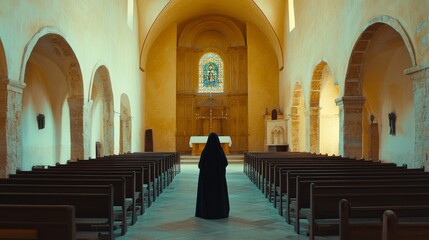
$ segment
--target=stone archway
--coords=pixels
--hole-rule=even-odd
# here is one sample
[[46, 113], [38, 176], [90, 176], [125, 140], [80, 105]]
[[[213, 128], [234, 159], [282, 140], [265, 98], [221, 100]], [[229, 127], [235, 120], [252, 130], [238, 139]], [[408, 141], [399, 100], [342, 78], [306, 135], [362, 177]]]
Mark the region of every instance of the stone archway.
[[378, 31], [381, 26], [389, 26], [395, 30], [401, 37], [405, 45], [411, 60], [412, 66], [416, 66], [415, 52], [408, 35], [398, 20], [388, 16], [376, 16], [365, 24], [362, 33], [357, 40], [351, 54], [348, 65], [345, 81], [343, 97], [335, 100], [340, 109], [340, 155], [360, 158], [362, 155], [362, 110], [366, 99], [363, 95], [363, 84], [365, 57], [374, 35]]
[[100, 155], [113, 155], [114, 149], [114, 103], [110, 77], [109, 72], [106, 66], [102, 65], [97, 68], [93, 77], [93, 82], [91, 92], [91, 100], [93, 101], [91, 117], [92, 115], [92, 122], [91, 145], [93, 146], [91, 152], [94, 153], [96, 141], [101, 143], [101, 148]]
[[123, 93], [124, 94], [121, 94], [120, 117], [120, 153], [126, 153], [131, 151], [131, 138], [132, 128], [131, 113], [131, 109], [129, 99], [127, 94]]
[[319, 132], [320, 126], [319, 115], [320, 105], [319, 107], [321, 84], [323, 71], [327, 63], [323, 61], [316, 66], [312, 76], [311, 82], [310, 93], [310, 152], [315, 153], [320, 153], [320, 136]]
[[334, 134], [338, 134], [338, 107], [335, 106], [335, 99], [339, 97], [339, 93], [338, 86], [335, 86], [333, 78], [328, 65], [326, 62], [322, 61], [315, 68], [311, 79], [310, 96], [310, 108], [309, 112], [310, 130], [310, 152], [314, 153], [331, 154], [338, 154], [338, 137], [331, 136]]
[[291, 150], [295, 152], [300, 151], [305, 151], [305, 119], [304, 112], [305, 110], [304, 97], [302, 93], [302, 86], [298, 81], [294, 87], [290, 118], [291, 122]]
[[[21, 70], [21, 81], [27, 84], [22, 97], [22, 133], [24, 137], [20, 143], [25, 146], [22, 157], [22, 168], [29, 168], [34, 164], [53, 164], [71, 159], [85, 159], [83, 96], [83, 88], [82, 77], [79, 64], [73, 50], [64, 38], [54, 29], [47, 27], [39, 31], [27, 45], [24, 57], [24, 63]], [[35, 117], [38, 113], [45, 114], [46, 130], [42, 131], [34, 127]], [[31, 152], [44, 152], [43, 158], [35, 161]], [[38, 138], [44, 141], [34, 141]]]

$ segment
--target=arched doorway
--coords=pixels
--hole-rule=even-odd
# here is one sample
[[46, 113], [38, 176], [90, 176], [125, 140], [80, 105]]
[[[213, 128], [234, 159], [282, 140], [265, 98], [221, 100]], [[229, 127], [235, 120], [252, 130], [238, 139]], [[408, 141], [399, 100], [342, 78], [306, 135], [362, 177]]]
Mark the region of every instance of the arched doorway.
[[[70, 159], [84, 158], [83, 127], [83, 88], [80, 68], [75, 54], [65, 39], [56, 33], [52, 33], [51, 29], [45, 28], [35, 35], [27, 46], [35, 46], [25, 53], [26, 58], [23, 75], [26, 86], [23, 92], [22, 105], [22, 169], [29, 169], [35, 164], [52, 165], [58, 162], [63, 163]], [[38, 125], [37, 116], [43, 116], [44, 122], [44, 127]]]
[[335, 99], [339, 98], [339, 88], [334, 83], [334, 79], [326, 62], [323, 61], [317, 65], [314, 70], [311, 82], [310, 103], [310, 152], [326, 154], [338, 154], [339, 130], [339, 123], [338, 108], [335, 103]]
[[302, 86], [298, 81], [294, 87], [292, 102], [290, 121], [291, 121], [291, 150], [295, 152], [302, 151], [306, 151], [306, 132], [305, 109], [305, 104], [304, 97], [302, 93]]
[[120, 153], [126, 153], [131, 151], [131, 134], [132, 130], [131, 111], [129, 99], [127, 94], [123, 93], [124, 94], [121, 94], [120, 117]]
[[[340, 150], [344, 154], [359, 157], [373, 157], [379, 155], [380, 159], [400, 163], [406, 163], [412, 166], [414, 157], [415, 125], [413, 90], [411, 79], [404, 74], [404, 70], [415, 65], [414, 52], [407, 34], [397, 20], [387, 16], [380, 16], [371, 20], [357, 41], [351, 55], [346, 77], [344, 96], [338, 103], [340, 107], [341, 131]], [[401, 118], [397, 118], [396, 125], [398, 132], [394, 134], [390, 134], [389, 120], [388, 116], [393, 113]], [[371, 143], [370, 133], [371, 125], [371, 114], [375, 117], [372, 128], [378, 131]], [[377, 145], [373, 140], [379, 138], [379, 147], [372, 148]]]
[[[91, 143], [91, 156], [96, 158], [97, 154], [101, 156], [108, 155], [112, 155], [114, 151], [114, 104], [110, 76], [107, 68], [105, 65], [98, 67], [94, 74], [91, 92], [91, 99], [93, 102], [92, 106]], [[100, 152], [96, 153], [96, 144], [97, 142], [101, 144]]]

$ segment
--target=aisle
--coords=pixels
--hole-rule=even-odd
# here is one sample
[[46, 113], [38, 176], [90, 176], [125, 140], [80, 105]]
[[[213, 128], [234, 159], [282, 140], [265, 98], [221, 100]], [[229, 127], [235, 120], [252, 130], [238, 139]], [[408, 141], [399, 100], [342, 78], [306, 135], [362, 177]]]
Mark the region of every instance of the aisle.
[[126, 235], [116, 239], [121, 240], [154, 239], [220, 239], [225, 240], [234, 239], [309, 239], [305, 236], [299, 236], [293, 231], [293, 227], [285, 222], [283, 218], [279, 216], [277, 212], [258, 189], [247, 177], [243, 172], [243, 164], [230, 164], [227, 168], [227, 179], [231, 211], [229, 219], [213, 220], [206, 220], [194, 217], [196, 197], [196, 191], [198, 175], [198, 168], [196, 164], [182, 164], [182, 172], [175, 178], [173, 182], [162, 194], [150, 208], [146, 209], [146, 213], [139, 217], [138, 222], [134, 226], [130, 226]]

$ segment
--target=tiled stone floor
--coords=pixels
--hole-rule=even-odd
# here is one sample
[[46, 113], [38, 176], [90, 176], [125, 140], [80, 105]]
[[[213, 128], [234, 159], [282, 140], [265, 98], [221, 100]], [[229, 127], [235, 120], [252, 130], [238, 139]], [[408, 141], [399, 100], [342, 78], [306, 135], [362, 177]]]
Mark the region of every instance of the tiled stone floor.
[[195, 210], [197, 183], [199, 170], [197, 164], [181, 164], [181, 171], [153, 204], [143, 215], [139, 216], [138, 222], [134, 226], [129, 226], [128, 231], [124, 236], [116, 238], [119, 240], [164, 239], [220, 239], [225, 240], [234, 239], [294, 239], [309, 239], [304, 235], [297, 235], [294, 231], [292, 225], [287, 224], [260, 191], [247, 177], [243, 172], [243, 163], [230, 164], [227, 168], [227, 180], [230, 203], [230, 215], [229, 219], [213, 220], [207, 220], [194, 217]]

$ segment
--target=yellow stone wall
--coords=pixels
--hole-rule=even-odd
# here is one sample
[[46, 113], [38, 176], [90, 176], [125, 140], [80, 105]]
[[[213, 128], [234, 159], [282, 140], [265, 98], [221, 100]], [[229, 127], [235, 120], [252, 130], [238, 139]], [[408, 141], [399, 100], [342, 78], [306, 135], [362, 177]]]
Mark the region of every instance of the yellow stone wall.
[[176, 25], [172, 24], [157, 38], [148, 56], [148, 65], [146, 75], [146, 85], [144, 94], [146, 101], [146, 105], [144, 109], [146, 116], [146, 129], [153, 129], [154, 151], [175, 151], [176, 121], [176, 42], [177, 36], [176, 29]]
[[248, 94], [249, 144], [249, 151], [264, 151], [264, 138], [265, 128], [264, 119], [265, 109], [268, 108], [270, 112], [273, 108], [279, 109], [279, 102], [278, 98], [279, 94], [278, 84], [279, 80], [278, 67], [277, 60], [273, 51], [269, 48], [267, 48], [267, 40], [255, 26], [249, 24], [247, 25], [248, 43]]

